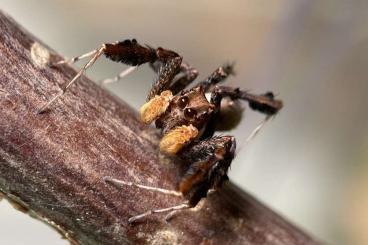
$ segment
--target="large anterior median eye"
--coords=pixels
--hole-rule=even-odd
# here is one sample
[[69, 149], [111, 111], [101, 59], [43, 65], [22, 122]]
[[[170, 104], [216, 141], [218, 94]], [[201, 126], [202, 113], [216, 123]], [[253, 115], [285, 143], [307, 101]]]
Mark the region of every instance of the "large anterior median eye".
[[195, 117], [197, 114], [196, 110], [191, 108], [186, 108], [184, 111], [184, 115], [187, 119], [191, 119], [195, 118]]
[[177, 103], [179, 107], [180, 108], [182, 109], [186, 107], [189, 101], [188, 97], [187, 96], [184, 96], [180, 97]]

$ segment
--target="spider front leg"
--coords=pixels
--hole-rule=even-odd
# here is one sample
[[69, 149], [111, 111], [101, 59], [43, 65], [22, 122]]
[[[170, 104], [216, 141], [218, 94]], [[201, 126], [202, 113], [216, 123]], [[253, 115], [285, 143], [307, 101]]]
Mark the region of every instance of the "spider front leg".
[[[61, 92], [56, 95], [50, 100], [41, 107], [38, 111], [38, 113], [42, 113], [43, 112], [55, 101], [64, 94], [73, 83], [78, 80], [87, 69], [94, 64], [97, 59], [104, 53], [106, 49], [106, 45], [102, 45], [100, 48], [95, 51], [93, 51], [84, 55], [77, 57], [71, 60], [70, 62], [73, 63], [82, 57], [94, 56], [82, 67], [82, 68], [68, 84], [63, 88]], [[65, 62], [68, 63], [68, 61]]]
[[[181, 66], [180, 67], [180, 71], [184, 74], [170, 84], [170, 90], [175, 94], [179, 92], [192, 82], [195, 80], [198, 75], [198, 71], [194, 68], [189, 65], [189, 64], [182, 62]], [[138, 66], [134, 66], [123, 70], [119, 74], [112, 78], [108, 78], [101, 81], [99, 83], [103, 85], [116, 82], [118, 81], [132, 72], [138, 68]], [[160, 69], [160, 68], [163, 64], [159, 61], [153, 63], [149, 63], [150, 66], [155, 73], [159, 73]]]
[[90, 57], [94, 55], [98, 52], [99, 49], [96, 49], [86, 53], [79, 56], [74, 57], [70, 59], [64, 59], [55, 63], [51, 64], [51, 66], [55, 66], [65, 64], [69, 64], [69, 65], [73, 64], [82, 59]]
[[248, 101], [249, 105], [251, 109], [255, 110], [267, 115], [267, 116], [271, 116], [276, 115], [279, 110], [284, 106], [281, 100], [277, 100], [272, 92], [268, 92], [264, 94], [257, 95], [249, 93], [246, 91], [238, 89], [240, 88], [235, 88], [223, 86], [216, 86], [214, 90], [211, 95], [211, 103], [215, 104], [219, 108], [221, 101], [224, 97], [229, 97], [233, 100], [239, 100], [239, 99]]
[[183, 62], [182, 63], [180, 69], [180, 71], [184, 74], [180, 76], [180, 77], [173, 81], [171, 85], [170, 84], [170, 89], [174, 95], [178, 93], [184, 89], [197, 78], [198, 74], [198, 71], [187, 63]]
[[216, 86], [214, 90], [211, 95], [211, 103], [215, 104], [220, 109], [221, 100], [225, 97], [229, 97], [233, 100], [239, 100], [239, 99], [248, 101], [250, 108], [254, 110], [258, 111], [266, 115], [266, 118], [255, 128], [247, 139], [247, 142], [254, 138], [268, 120], [278, 113], [278, 112], [283, 106], [282, 101], [274, 99], [274, 95], [271, 91], [264, 94], [258, 95], [252, 94], [245, 91], [238, 89], [240, 88], [235, 88], [223, 86]]
[[147, 98], [147, 102], [148, 101], [157, 95], [166, 90], [169, 90], [171, 84], [175, 76], [180, 72], [180, 68], [182, 61], [182, 57], [178, 56], [174, 56], [176, 57], [169, 58], [162, 62], [162, 66], [159, 69], [158, 73], [158, 77], [154, 83], [153, 84], [151, 89], [148, 94]]
[[[71, 85], [77, 81], [88, 68], [92, 66], [99, 57], [103, 54], [109, 59], [116, 62], [120, 62], [135, 67], [148, 62], [151, 63], [158, 61], [162, 62], [162, 67], [160, 68], [158, 80], [155, 83], [152, 90], [151, 90], [149, 98], [151, 98], [165, 90], [165, 89], [172, 80], [174, 76], [178, 73], [182, 58], [179, 55], [172, 51], [161, 48], [154, 49], [150, 47], [138, 44], [136, 39], [119, 42], [102, 44], [100, 48], [69, 60], [64, 60], [55, 64], [73, 63], [83, 58], [93, 56], [82, 68], [70, 82], [64, 87], [60, 93], [56, 95], [38, 110], [39, 113], [43, 112], [55, 101], [66, 92]], [[134, 69], [129, 70], [119, 74], [118, 79]]]
[[219, 83], [223, 81], [229, 76], [234, 74], [233, 64], [227, 64], [217, 68], [207, 79], [199, 83], [197, 86], [201, 86], [206, 92], [210, 90], [211, 88], [212, 87]]
[[[106, 49], [105, 53], [106, 57], [114, 61], [119, 62], [136, 67], [144, 63], [154, 64], [156, 62], [160, 65], [158, 69], [158, 79], [154, 82], [146, 100], [148, 101], [157, 95], [169, 88], [170, 84], [175, 76], [180, 71], [180, 67], [182, 63], [182, 57], [173, 51], [161, 48], [154, 49], [149, 46], [142, 46], [134, 39], [132, 40], [125, 40], [125, 41], [112, 44], [106, 44]], [[112, 79], [103, 81], [103, 83], [106, 83], [117, 80], [134, 70], [136, 68], [128, 68], [121, 73], [116, 77]]]

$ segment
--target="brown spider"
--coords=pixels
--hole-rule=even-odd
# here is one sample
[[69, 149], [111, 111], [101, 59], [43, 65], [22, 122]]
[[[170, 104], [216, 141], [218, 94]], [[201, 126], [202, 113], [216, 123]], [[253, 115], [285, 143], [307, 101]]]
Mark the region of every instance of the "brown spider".
[[[224, 181], [228, 180], [227, 172], [234, 157], [236, 145], [234, 136], [214, 136], [215, 127], [220, 116], [221, 104], [222, 99], [226, 97], [232, 100], [244, 100], [248, 102], [251, 109], [264, 113], [267, 119], [276, 114], [282, 107], [282, 101], [274, 99], [273, 93], [269, 92], [259, 95], [252, 94], [240, 89], [217, 85], [234, 72], [231, 65], [222, 66], [218, 68], [204, 81], [200, 82], [190, 89], [184, 89], [199, 76], [197, 70], [182, 61], [182, 57], [172, 51], [161, 48], [154, 49], [148, 46], [142, 46], [135, 39], [109, 44], [103, 44], [99, 49], [69, 60], [58, 62], [58, 64], [73, 63], [84, 57], [93, 56], [90, 60], [62, 91], [42, 107], [40, 112], [44, 111], [49, 105], [65, 92], [67, 88], [79, 78], [83, 73], [90, 66], [103, 54], [111, 60], [133, 66], [121, 73], [113, 79], [107, 79], [102, 82], [106, 83], [118, 80], [143, 63], [149, 63], [154, 70], [159, 74], [148, 95], [147, 101], [140, 109], [141, 120], [147, 124], [155, 122], [156, 127], [161, 129], [163, 137], [160, 142], [160, 151], [167, 154], [175, 154], [184, 161], [188, 163], [188, 168], [178, 184], [178, 190], [174, 191], [127, 182], [108, 177], [103, 178], [108, 182], [119, 185], [127, 185], [177, 196], [183, 196], [186, 200], [183, 204], [158, 210], [152, 210], [130, 218], [128, 222], [133, 222], [153, 213], [170, 212], [166, 217], [171, 217], [176, 211], [193, 207], [212, 190], [216, 190], [220, 188]], [[208, 99], [205, 94], [210, 94]], [[179, 73], [183, 74], [177, 77]]]

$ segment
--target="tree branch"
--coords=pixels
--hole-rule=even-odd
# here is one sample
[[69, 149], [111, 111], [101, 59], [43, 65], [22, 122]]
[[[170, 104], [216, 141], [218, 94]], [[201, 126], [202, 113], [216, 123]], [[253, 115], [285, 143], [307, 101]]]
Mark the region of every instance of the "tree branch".
[[162, 195], [131, 187], [119, 189], [102, 181], [103, 176], [111, 176], [115, 178], [175, 190], [179, 169], [177, 159], [170, 159], [159, 154], [158, 147], [158, 135], [156, 130], [149, 129], [138, 120], [134, 111], [126, 104], [99, 87], [85, 77], [75, 85], [43, 114], [36, 114], [37, 110], [54, 95], [76, 74], [75, 70], [65, 65], [54, 68], [47, 67], [47, 62], [54, 59], [62, 59], [58, 55], [48, 49], [4, 14], [0, 13], [0, 189], [4, 196], [35, 217], [41, 219], [54, 227], [75, 244], [291, 244], [317, 244], [312, 239], [232, 184], [228, 185], [218, 193], [211, 195], [194, 210], [181, 212], [169, 223], [164, 222], [162, 216], [153, 215], [132, 226], [126, 222], [129, 217], [150, 209], [167, 207], [182, 203], [182, 198]]

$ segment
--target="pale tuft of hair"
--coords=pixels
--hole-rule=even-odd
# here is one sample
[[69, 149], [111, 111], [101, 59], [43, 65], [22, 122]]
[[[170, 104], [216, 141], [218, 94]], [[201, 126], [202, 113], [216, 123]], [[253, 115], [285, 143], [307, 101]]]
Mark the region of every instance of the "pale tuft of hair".
[[165, 134], [160, 143], [160, 148], [161, 152], [164, 152], [170, 154], [175, 154], [179, 151], [185, 146], [192, 141], [192, 139], [196, 138], [198, 134], [198, 129], [192, 125], [187, 126], [186, 125], [177, 127]]
[[171, 100], [172, 100], [173, 96], [172, 92], [168, 90], [164, 90], [160, 95], [157, 95], [141, 107], [140, 110], [141, 121], [147, 124], [148, 124], [155, 120], [156, 119], [165, 112], [169, 105]]

